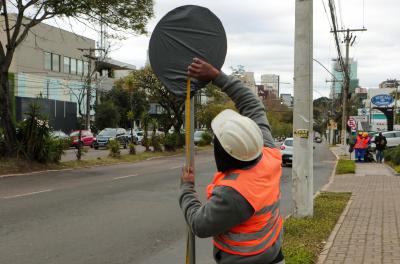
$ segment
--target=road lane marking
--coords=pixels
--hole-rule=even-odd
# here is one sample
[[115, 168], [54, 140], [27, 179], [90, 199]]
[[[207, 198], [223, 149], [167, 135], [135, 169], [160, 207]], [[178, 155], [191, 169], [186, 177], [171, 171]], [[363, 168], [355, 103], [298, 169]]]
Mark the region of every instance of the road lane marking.
[[113, 180], [116, 180], [129, 178], [139, 176], [138, 174], [134, 174], [132, 175], [122, 176], [113, 178]]
[[52, 191], [52, 189], [48, 189], [44, 190], [28, 193], [16, 195], [3, 197], [5, 199], [10, 199], [15, 198], [28, 196], [37, 194], [41, 193], [48, 192]]
[[180, 166], [174, 166], [169, 169], [172, 170], [179, 168], [182, 168], [182, 165], [178, 165]]

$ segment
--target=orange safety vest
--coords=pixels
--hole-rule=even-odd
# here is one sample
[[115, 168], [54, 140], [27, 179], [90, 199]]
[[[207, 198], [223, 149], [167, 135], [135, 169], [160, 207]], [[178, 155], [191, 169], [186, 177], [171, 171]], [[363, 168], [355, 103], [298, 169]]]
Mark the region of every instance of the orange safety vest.
[[366, 149], [368, 146], [369, 138], [365, 138], [358, 136], [355, 144], [354, 149]]
[[258, 254], [264, 251], [270, 247], [280, 238], [283, 222], [280, 212], [280, 180], [282, 172], [281, 163], [281, 152], [277, 149], [264, 147], [262, 159], [253, 167], [248, 169], [233, 170], [225, 173], [219, 172], [215, 174], [213, 181], [207, 188], [207, 197], [211, 198], [213, 190], [216, 186], [228, 186], [234, 189], [242, 195], [250, 204], [254, 209], [254, 215], [244, 222], [232, 228], [224, 233], [214, 237], [214, 245], [221, 250], [232, 254], [246, 256]]

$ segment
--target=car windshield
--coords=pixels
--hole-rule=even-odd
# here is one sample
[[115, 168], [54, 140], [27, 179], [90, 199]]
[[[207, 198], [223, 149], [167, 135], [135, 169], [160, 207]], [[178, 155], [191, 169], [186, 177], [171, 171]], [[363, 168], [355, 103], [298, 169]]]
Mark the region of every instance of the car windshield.
[[137, 132], [137, 136], [143, 136], [143, 133], [141, 132]]
[[293, 146], [293, 140], [291, 139], [289, 140], [285, 140], [284, 145], [289, 146]]
[[114, 128], [113, 130], [109, 129], [106, 129], [108, 130], [103, 130], [97, 135], [102, 136], [106, 136], [115, 137], [117, 133], [117, 132]]

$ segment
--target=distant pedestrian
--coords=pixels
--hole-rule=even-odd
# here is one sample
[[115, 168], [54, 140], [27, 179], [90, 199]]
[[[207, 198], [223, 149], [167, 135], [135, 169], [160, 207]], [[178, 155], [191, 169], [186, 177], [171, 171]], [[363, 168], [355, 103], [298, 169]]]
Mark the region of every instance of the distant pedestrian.
[[376, 152], [376, 159], [378, 163], [382, 163], [382, 162], [384, 158], [384, 150], [385, 150], [387, 145], [387, 141], [385, 135], [384, 137], [381, 131], [378, 136], [375, 136]]

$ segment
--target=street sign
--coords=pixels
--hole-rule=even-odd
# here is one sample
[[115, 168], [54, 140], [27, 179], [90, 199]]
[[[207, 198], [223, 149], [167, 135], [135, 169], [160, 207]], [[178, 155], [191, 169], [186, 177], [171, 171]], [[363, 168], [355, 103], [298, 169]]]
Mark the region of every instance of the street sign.
[[355, 120], [353, 118], [349, 118], [347, 122], [347, 124], [350, 128], [355, 129], [356, 129], [357, 125]]
[[350, 116], [351, 119], [353, 119], [357, 122], [368, 122], [368, 117], [363, 115], [364, 116]]
[[377, 106], [388, 106], [393, 103], [394, 99], [393, 97], [387, 94], [380, 94], [371, 98], [371, 103]]
[[360, 108], [359, 110], [358, 108], [358, 115], [361, 116], [367, 116], [369, 113], [369, 109], [364, 108]]
[[308, 138], [309, 136], [309, 130], [307, 129], [298, 129], [294, 131], [294, 135], [299, 137], [302, 138]]

